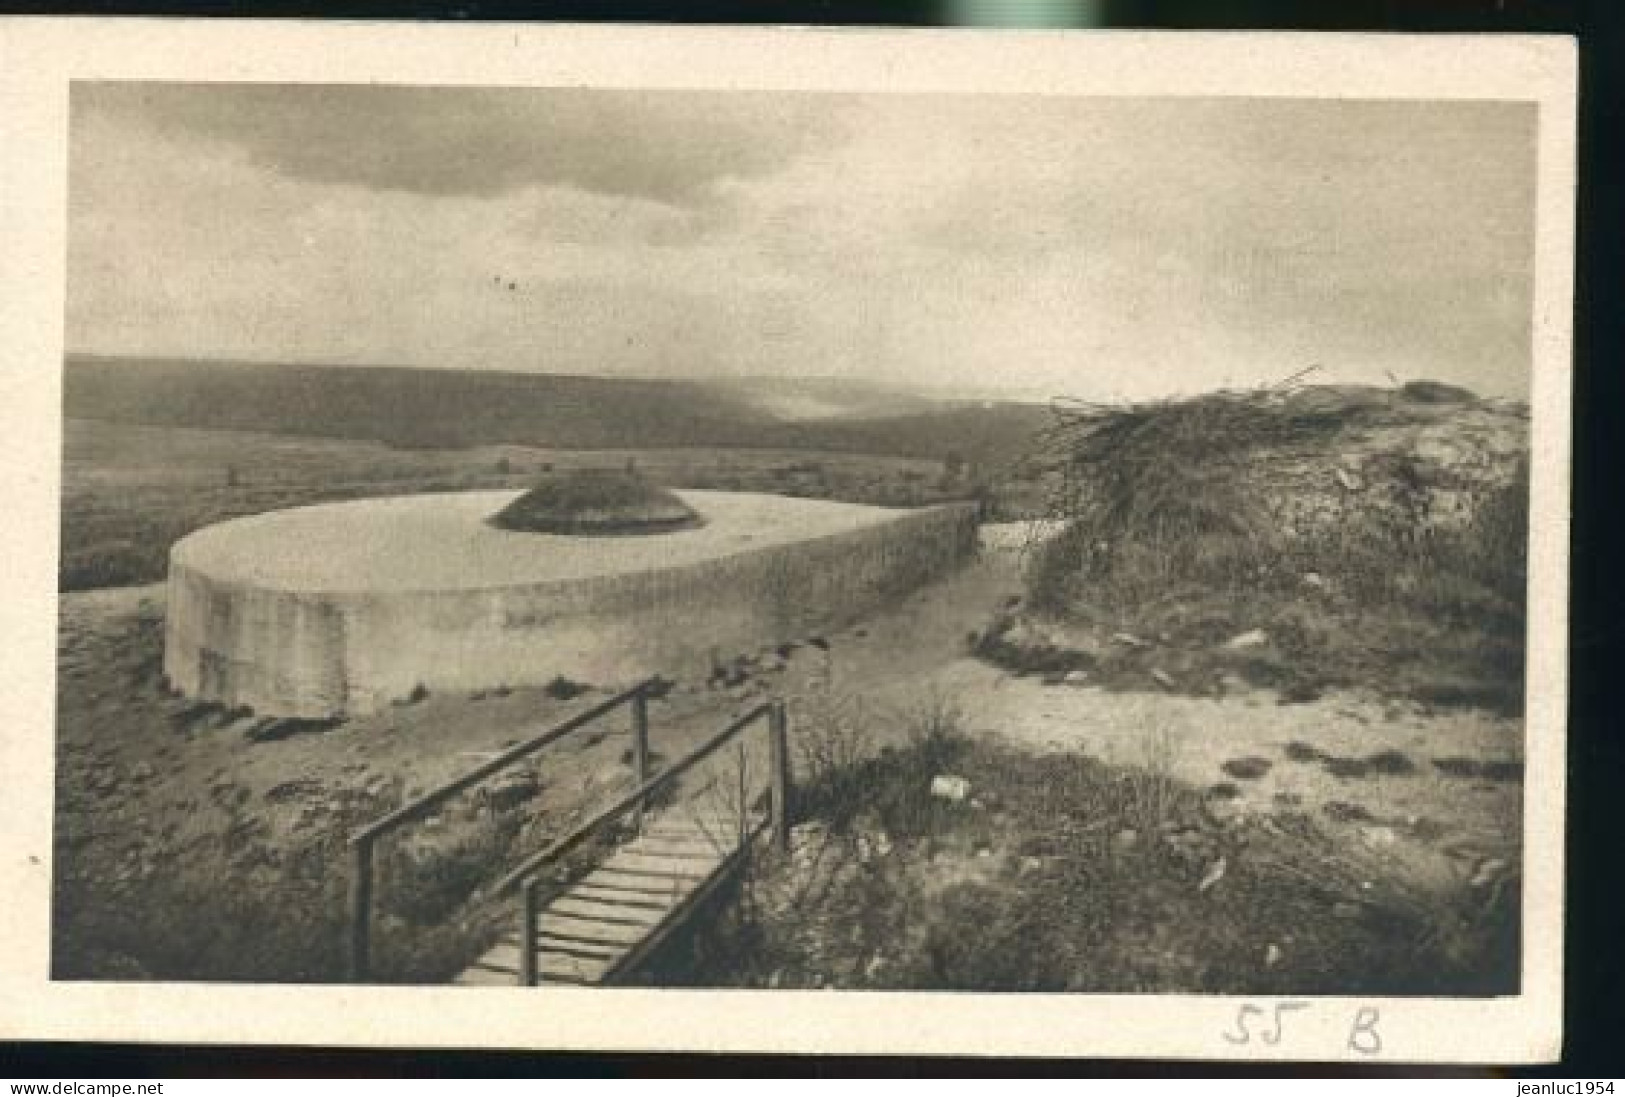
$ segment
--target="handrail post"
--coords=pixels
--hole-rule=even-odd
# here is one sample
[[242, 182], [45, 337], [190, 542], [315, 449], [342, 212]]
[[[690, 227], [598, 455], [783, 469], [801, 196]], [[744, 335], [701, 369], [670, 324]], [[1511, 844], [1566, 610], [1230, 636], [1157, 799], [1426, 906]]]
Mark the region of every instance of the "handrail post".
[[[640, 685], [631, 700], [632, 724], [632, 756], [635, 787], [640, 787], [649, 779], [649, 728], [647, 694]], [[640, 797], [634, 812], [634, 827], [641, 831], [646, 800]]]
[[537, 876], [528, 881], [523, 890], [523, 914], [521, 927], [520, 958], [521, 985], [531, 987], [538, 985], [539, 981], [537, 946], [540, 918], [540, 891], [541, 877]]
[[352, 861], [349, 898], [351, 931], [349, 947], [350, 981], [356, 983], [366, 982], [370, 976], [370, 939], [373, 880], [373, 841], [369, 836], [351, 842]]
[[610, 822], [622, 820], [637, 809], [639, 801], [660, 792], [695, 765], [743, 732], [755, 726], [768, 713], [770, 706], [764, 702], [682, 758], [666, 766], [645, 784], [632, 789], [576, 827], [573, 831], [523, 860], [490, 888], [491, 894], [507, 894], [520, 885], [541, 866], [552, 861]]
[[789, 850], [789, 822], [788, 801], [790, 781], [790, 763], [788, 747], [788, 723], [786, 702], [781, 699], [773, 703], [768, 714], [773, 843], [781, 853]]

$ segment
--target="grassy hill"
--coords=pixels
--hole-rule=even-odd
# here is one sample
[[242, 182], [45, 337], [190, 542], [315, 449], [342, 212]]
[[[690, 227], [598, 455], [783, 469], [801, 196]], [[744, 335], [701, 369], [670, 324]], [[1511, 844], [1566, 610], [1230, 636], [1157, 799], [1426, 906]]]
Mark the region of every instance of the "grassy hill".
[[283, 507], [390, 494], [533, 486], [538, 476], [567, 470], [633, 467], [666, 486], [756, 491], [893, 506], [916, 506], [979, 494], [987, 480], [998, 483], [997, 505], [1016, 511], [1043, 493], [1002, 471], [1025, 451], [1048, 409], [1020, 405], [953, 403], [892, 386], [754, 378], [747, 382], [634, 380], [457, 371], [74, 358], [66, 364], [61, 589], [74, 591], [161, 579], [173, 540], [207, 524]]
[[[480, 371], [232, 363], [74, 356], [65, 364], [65, 416], [125, 424], [238, 430], [375, 441], [403, 448], [428, 449], [510, 444], [566, 449], [703, 447], [803, 449], [894, 454], [941, 459], [955, 453], [974, 461], [999, 461], [1019, 451], [1048, 413], [1035, 405], [949, 403], [893, 386], [767, 378], [733, 381], [625, 379]], [[803, 414], [815, 402], [819, 416]]]
[[723, 432], [745, 444], [771, 424], [747, 404], [687, 383], [472, 371], [247, 364], [86, 357], [69, 359], [65, 373], [65, 412], [68, 417], [137, 424], [242, 430], [378, 441], [407, 448], [459, 448], [483, 444], [530, 444], [559, 448], [605, 448], [628, 444], [664, 446], [698, 443]]

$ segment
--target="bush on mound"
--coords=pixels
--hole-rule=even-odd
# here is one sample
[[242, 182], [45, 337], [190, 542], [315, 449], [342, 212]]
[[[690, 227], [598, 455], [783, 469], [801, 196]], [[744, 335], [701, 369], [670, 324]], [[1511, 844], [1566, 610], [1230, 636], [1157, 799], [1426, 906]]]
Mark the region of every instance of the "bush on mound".
[[1065, 530], [1039, 559], [1039, 601], [1059, 600], [1065, 580], [1108, 581], [1134, 600], [1187, 582], [1226, 588], [1253, 582], [1281, 556], [1277, 521], [1264, 500], [1251, 489], [1246, 472], [1261, 452], [1321, 443], [1368, 413], [1363, 404], [1340, 401], [1324, 407], [1284, 398], [1289, 394], [1267, 390], [1251, 392], [1222, 391], [1188, 399], [1119, 406], [1082, 405], [1057, 409], [1059, 418], [1047, 441], [1059, 454], [1064, 482], [1052, 503], [1051, 516], [1065, 523]]
[[1392, 586], [1404, 566], [1434, 563], [1436, 572], [1472, 566], [1473, 575], [1495, 573], [1497, 591], [1522, 597], [1522, 568], [1516, 559], [1526, 530], [1527, 460], [1506, 444], [1487, 445], [1489, 433], [1512, 430], [1526, 436], [1526, 426], [1470, 402], [1445, 414], [1414, 408], [1416, 383], [1401, 390], [1324, 386], [1216, 392], [1192, 398], [1130, 405], [1061, 407], [1046, 444], [1061, 475], [1048, 514], [1065, 528], [1037, 559], [1034, 592], [1039, 602], [1062, 607], [1074, 593], [1115, 594], [1131, 604], [1184, 591], [1257, 590], [1271, 585], [1295, 591], [1308, 573], [1368, 598]]
[[1478, 402], [1419, 410], [1415, 393], [1276, 388], [1132, 405], [1062, 407], [1043, 443], [1058, 474], [1050, 514], [1062, 527], [1028, 562], [1028, 631], [1039, 643], [1002, 643], [1016, 628], [977, 637], [977, 653], [1019, 670], [1059, 673], [1071, 648], [1093, 656], [1087, 675], [1093, 684], [1210, 694], [1234, 689], [1234, 679], [1304, 700], [1326, 688], [1363, 687], [1432, 704], [1473, 704], [1513, 713], [1522, 706], [1528, 496], [1527, 421], [1515, 412]]
[[1455, 404], [1470, 403], [1476, 398], [1470, 390], [1462, 387], [1441, 382], [1423, 380], [1409, 382], [1402, 386], [1400, 392], [1404, 399], [1417, 403], [1436, 404]]
[[575, 535], [616, 535], [666, 532], [697, 527], [703, 523], [698, 514], [671, 492], [650, 483], [634, 472], [615, 470], [584, 470], [548, 478], [509, 504], [490, 519], [493, 525], [509, 531]]

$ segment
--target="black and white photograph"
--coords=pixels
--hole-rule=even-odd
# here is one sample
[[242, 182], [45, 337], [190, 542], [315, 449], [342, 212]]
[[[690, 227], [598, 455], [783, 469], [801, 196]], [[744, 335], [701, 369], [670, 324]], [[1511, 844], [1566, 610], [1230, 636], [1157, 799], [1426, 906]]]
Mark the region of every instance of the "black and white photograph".
[[[55, 576], [46, 965], [49, 984], [441, 988], [475, 1004], [626, 991], [866, 992], [864, 1002], [1102, 995], [1260, 1000], [1503, 1002], [1530, 991], [1530, 911], [1562, 900], [1528, 891], [1544, 867], [1527, 825], [1537, 772], [1561, 780], [1561, 691], [1532, 676], [1532, 481], [1564, 476], [1566, 408], [1542, 440], [1538, 369], [1565, 401], [1567, 361], [1536, 361], [1568, 321], [1541, 307], [1542, 135], [1573, 120], [1518, 95], [1217, 93], [896, 86], [628, 86], [628, 81], [352, 79], [75, 76], [65, 90]], [[1228, 1023], [1233, 1046], [1276, 1024], [1262, 1010]]]

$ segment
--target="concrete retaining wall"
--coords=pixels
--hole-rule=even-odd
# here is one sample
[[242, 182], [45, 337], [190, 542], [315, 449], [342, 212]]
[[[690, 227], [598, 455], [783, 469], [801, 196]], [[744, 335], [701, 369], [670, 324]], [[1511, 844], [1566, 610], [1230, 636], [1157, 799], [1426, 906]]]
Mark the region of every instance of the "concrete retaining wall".
[[654, 673], [681, 674], [706, 669], [711, 661], [842, 626], [960, 565], [976, 548], [974, 508], [957, 505], [906, 512], [873, 526], [722, 556], [687, 566], [483, 590], [303, 593], [217, 580], [171, 557], [164, 671], [182, 693], [267, 714], [315, 718], [374, 710], [422, 685], [431, 690], [462, 690], [544, 683], [558, 675], [606, 686]]

